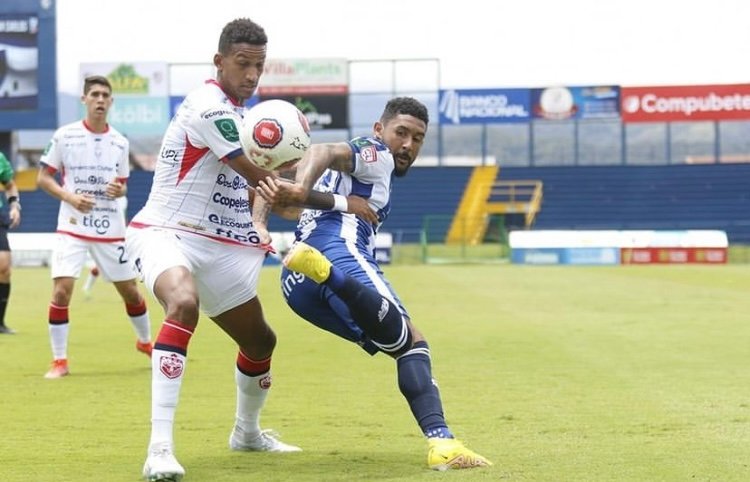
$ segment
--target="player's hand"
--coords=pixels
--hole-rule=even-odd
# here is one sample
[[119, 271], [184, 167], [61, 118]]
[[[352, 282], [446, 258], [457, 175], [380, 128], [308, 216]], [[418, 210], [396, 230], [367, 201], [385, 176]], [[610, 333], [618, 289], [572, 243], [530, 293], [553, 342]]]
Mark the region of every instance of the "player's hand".
[[72, 196], [68, 199], [68, 203], [72, 205], [75, 209], [85, 214], [91, 211], [95, 204], [95, 199], [92, 195], [86, 194], [72, 194]]
[[105, 192], [107, 196], [111, 199], [119, 198], [123, 196], [125, 192], [125, 185], [118, 180], [114, 179], [108, 183]]
[[272, 241], [272, 238], [266, 226], [254, 222], [254, 227], [260, 238], [260, 245], [270, 245]]
[[266, 226], [255, 222], [254, 227], [260, 238], [259, 248], [266, 250], [266, 255], [275, 253], [276, 252], [272, 244], [272, 238]]
[[354, 214], [363, 220], [371, 224], [377, 224], [379, 220], [377, 213], [370, 207], [366, 199], [355, 195], [347, 196], [348, 210], [345, 212]]
[[21, 211], [11, 203], [9, 210], [9, 215], [10, 223], [8, 227], [13, 228], [17, 227], [20, 223], [21, 219]]
[[299, 184], [268, 176], [265, 180], [260, 180], [255, 188], [257, 193], [269, 204], [277, 207], [298, 206], [303, 204], [308, 192]]

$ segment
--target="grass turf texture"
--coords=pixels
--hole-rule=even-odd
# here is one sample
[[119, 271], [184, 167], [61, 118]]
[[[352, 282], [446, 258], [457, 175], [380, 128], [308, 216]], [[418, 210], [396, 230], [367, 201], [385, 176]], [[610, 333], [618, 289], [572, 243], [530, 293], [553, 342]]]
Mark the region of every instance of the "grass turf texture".
[[[750, 445], [750, 362], [748, 358], [750, 266], [546, 267], [451, 265], [447, 266], [391, 266], [385, 270], [432, 347], [434, 374], [440, 385], [448, 423], [467, 445], [495, 462], [493, 468], [435, 474], [426, 468], [426, 445], [397, 388], [393, 362], [382, 354], [374, 357], [303, 322], [284, 306], [277, 286], [277, 268], [264, 268], [260, 290], [265, 310], [279, 337], [273, 364], [274, 386], [261, 420], [264, 427], [277, 429], [287, 443], [300, 445], [305, 451], [297, 454], [235, 453], [226, 444], [233, 423], [235, 396], [233, 373], [235, 346], [211, 321], [203, 318], [192, 341], [176, 424], [177, 456], [188, 472], [184, 481], [515, 480], [750, 480], [747, 452]], [[0, 481], [139, 481], [150, 430], [149, 361], [134, 349], [135, 337], [112, 285], [98, 282], [90, 302], [77, 290], [71, 307], [70, 364], [72, 375], [60, 380], [43, 380], [50, 358], [46, 318], [51, 283], [46, 269], [15, 269], [8, 322], [19, 334], [0, 337], [0, 435]], [[162, 320], [162, 309], [149, 297], [154, 334]]]

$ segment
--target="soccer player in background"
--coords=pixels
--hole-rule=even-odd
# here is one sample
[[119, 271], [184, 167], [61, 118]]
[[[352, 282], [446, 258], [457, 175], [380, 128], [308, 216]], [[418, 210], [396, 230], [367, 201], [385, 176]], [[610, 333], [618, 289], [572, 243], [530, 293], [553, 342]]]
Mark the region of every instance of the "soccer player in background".
[[[414, 98], [400, 97], [388, 101], [371, 137], [358, 137], [348, 142], [312, 145], [297, 167], [296, 183], [285, 183], [270, 179], [259, 183], [259, 194], [286, 217], [294, 211], [288, 206], [309, 205], [309, 189], [333, 193], [335, 200], [335, 210], [306, 209], [301, 214], [296, 235], [297, 240], [283, 261], [281, 288], [288, 305], [300, 316], [319, 327], [360, 346], [371, 355], [382, 352], [395, 359], [399, 387], [428, 442], [428, 466], [433, 469], [468, 468], [492, 465], [487, 459], [465, 447], [452, 433], [446, 422], [437, 385], [432, 377], [430, 349], [425, 338], [412, 321], [374, 257], [374, 235], [391, 210], [390, 197], [393, 177], [404, 176], [417, 157], [425, 138], [429, 119], [426, 107]], [[379, 217], [375, 224], [346, 213], [348, 204], [358, 198], [366, 198]]]
[[[125, 309], [137, 336], [136, 349], [150, 357], [152, 349], [149, 318], [145, 299], [138, 290], [135, 271], [125, 247], [125, 222], [116, 199], [125, 196], [127, 191], [126, 182], [129, 175], [129, 143], [125, 137], [108, 124], [107, 116], [113, 101], [111, 84], [104, 76], [91, 76], [84, 80], [82, 100], [86, 111], [84, 119], [61, 127], [54, 134], [40, 161], [41, 165], [37, 179], [39, 187], [60, 201], [56, 240], [51, 261], [51, 274], [53, 286], [48, 320], [53, 362], [45, 378], [59, 378], [69, 374], [67, 347], [69, 335], [69, 307], [75, 282], [90, 254], [106, 279], [111, 280], [125, 304]], [[57, 180], [55, 174], [60, 174], [61, 184]]]
[[5, 316], [10, 294], [11, 282], [11, 252], [8, 237], [8, 229], [17, 227], [21, 220], [21, 207], [18, 189], [14, 181], [14, 172], [10, 162], [1, 151], [0, 154], [0, 181], [5, 189], [4, 201], [0, 199], [0, 247], [0, 334], [14, 334], [15, 332], [5, 324]]

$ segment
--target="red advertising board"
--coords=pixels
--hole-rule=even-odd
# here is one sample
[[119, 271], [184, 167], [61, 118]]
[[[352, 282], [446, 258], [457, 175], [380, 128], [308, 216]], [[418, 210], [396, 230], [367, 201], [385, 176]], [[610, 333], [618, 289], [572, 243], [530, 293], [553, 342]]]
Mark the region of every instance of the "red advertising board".
[[681, 121], [712, 121], [750, 119], [750, 84], [733, 84], [729, 85], [660, 86], [656, 87], [621, 87], [621, 114], [623, 122], [658, 122]]
[[657, 248], [621, 248], [621, 264], [686, 264], [690, 263], [707, 264], [723, 264], [727, 262], [727, 248], [692, 248], [661, 247]]

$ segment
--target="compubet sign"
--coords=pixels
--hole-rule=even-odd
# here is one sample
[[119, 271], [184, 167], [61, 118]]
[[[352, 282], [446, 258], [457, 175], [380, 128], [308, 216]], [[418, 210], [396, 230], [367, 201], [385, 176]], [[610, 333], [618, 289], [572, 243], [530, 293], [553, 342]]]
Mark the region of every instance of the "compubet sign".
[[621, 115], [624, 122], [706, 121], [737, 120], [750, 119], [750, 84], [735, 84], [731, 85], [673, 86], [649, 87], [621, 87]]

